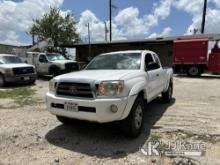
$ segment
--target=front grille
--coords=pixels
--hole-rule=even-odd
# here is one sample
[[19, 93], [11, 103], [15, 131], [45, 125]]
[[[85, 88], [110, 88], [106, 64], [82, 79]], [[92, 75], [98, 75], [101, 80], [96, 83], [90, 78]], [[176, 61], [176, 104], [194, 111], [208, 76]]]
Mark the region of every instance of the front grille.
[[22, 67], [20, 68], [13, 68], [13, 71], [14, 75], [18, 75], [27, 74], [34, 73], [34, 71], [33, 67]]
[[65, 71], [67, 72], [78, 71], [79, 70], [79, 66], [78, 63], [66, 63], [65, 66]]
[[66, 82], [62, 82], [58, 84], [57, 91], [57, 95], [70, 96], [76, 97], [89, 98], [93, 98], [92, 90], [90, 86], [90, 84], [84, 83], [76, 83]]

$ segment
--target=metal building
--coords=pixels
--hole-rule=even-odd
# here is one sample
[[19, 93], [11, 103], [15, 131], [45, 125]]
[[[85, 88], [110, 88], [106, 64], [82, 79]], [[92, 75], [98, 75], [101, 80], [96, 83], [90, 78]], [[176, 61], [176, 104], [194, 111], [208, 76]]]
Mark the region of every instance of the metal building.
[[122, 41], [102, 42], [98, 42], [89, 44], [87, 43], [78, 43], [70, 45], [64, 45], [61, 47], [71, 48], [75, 48], [76, 50], [76, 60], [82, 62], [88, 62], [94, 57], [99, 54], [104, 53], [116, 51], [131, 50], [151, 50], [157, 53], [159, 56], [164, 67], [165, 66], [172, 66], [172, 57], [173, 41], [176, 40], [192, 39], [199, 38], [207, 38], [210, 40], [216, 40], [220, 39], [220, 34], [206, 34], [204, 35], [193, 35], [183, 36], [169, 37], [165, 37], [141, 40], [130, 40]]

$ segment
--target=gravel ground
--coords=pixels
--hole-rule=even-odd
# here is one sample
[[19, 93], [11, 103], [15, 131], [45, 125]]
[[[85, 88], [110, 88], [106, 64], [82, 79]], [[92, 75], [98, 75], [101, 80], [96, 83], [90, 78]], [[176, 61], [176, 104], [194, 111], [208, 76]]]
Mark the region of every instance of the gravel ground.
[[[132, 139], [124, 137], [118, 129], [117, 125], [113, 124], [108, 124], [102, 125], [83, 122], [75, 122], [70, 126], [65, 126], [58, 122], [55, 117], [46, 111], [45, 102], [45, 94], [48, 89], [48, 79], [42, 79], [37, 81], [36, 86], [30, 86], [29, 88], [35, 89], [36, 93], [34, 97], [35, 103], [31, 106], [26, 106], [19, 108], [14, 108], [13, 100], [9, 99], [0, 99], [0, 164], [60, 164], [68, 165], [71, 164], [77, 165], [78, 164], [114, 164], [177, 164], [220, 164], [220, 77], [205, 75], [201, 78], [176, 77], [175, 80], [174, 98], [171, 104], [162, 104], [160, 98], [146, 106], [145, 120], [143, 132], [137, 139]], [[204, 144], [206, 149], [202, 156], [198, 157], [186, 156], [147, 156], [140, 152], [141, 147], [145, 148], [149, 141], [175, 142], [179, 141], [191, 144], [196, 143]], [[165, 151], [162, 147], [161, 151]]]

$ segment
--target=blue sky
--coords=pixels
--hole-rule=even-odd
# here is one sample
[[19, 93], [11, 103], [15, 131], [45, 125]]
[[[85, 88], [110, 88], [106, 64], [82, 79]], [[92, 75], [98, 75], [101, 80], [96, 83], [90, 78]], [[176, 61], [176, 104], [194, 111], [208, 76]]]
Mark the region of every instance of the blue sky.
[[[113, 11], [113, 36], [115, 40], [130, 39], [142, 39], [150, 37], [169, 36], [192, 34], [192, 29], [200, 29], [201, 24], [203, 1], [201, 0], [112, 0], [112, 3], [118, 8]], [[31, 36], [26, 35], [26, 32], [32, 23], [32, 18], [41, 17], [43, 13], [47, 12], [51, 6], [56, 6], [60, 8], [62, 12], [72, 11], [75, 13], [75, 17], [79, 22], [77, 28], [83, 40], [86, 40], [87, 34], [85, 23], [90, 23], [91, 25], [92, 41], [100, 41], [104, 40], [104, 21], [109, 21], [109, 0], [82, 0], [78, 1], [66, 0], [22, 0], [20, 1], [0, 0], [0, 43], [31, 44]], [[220, 33], [220, 0], [209, 0], [207, 12], [207, 16], [206, 33]]]
[[[88, 9], [92, 11], [97, 17], [104, 21], [109, 19], [109, 1], [107, 0], [81, 0], [79, 4], [73, 1], [67, 0], [66, 0], [60, 9], [67, 10], [71, 9], [70, 10], [74, 11], [76, 18], [79, 19], [82, 12]], [[191, 21], [192, 17], [187, 13], [183, 11], [172, 8], [171, 14], [167, 19], [160, 22], [160, 25], [151, 30], [153, 31], [151, 32], [156, 32], [158, 33], [162, 31], [165, 27], [169, 26], [173, 27], [173, 30], [172, 35], [181, 35], [185, 33], [187, 28], [191, 23]], [[136, 7], [138, 8], [140, 12], [140, 16], [142, 16], [151, 12], [154, 3], [159, 2], [158, 0], [112, 0], [113, 4], [119, 8], [115, 10], [113, 10], [113, 16], [117, 15], [117, 13], [121, 10], [133, 6], [131, 7]]]

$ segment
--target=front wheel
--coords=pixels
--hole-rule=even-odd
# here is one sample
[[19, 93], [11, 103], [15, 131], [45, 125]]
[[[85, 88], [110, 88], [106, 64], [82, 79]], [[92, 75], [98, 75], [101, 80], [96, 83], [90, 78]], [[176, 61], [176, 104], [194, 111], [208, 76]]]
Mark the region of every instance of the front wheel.
[[138, 97], [134, 103], [134, 104], [128, 117], [122, 121], [121, 122], [121, 127], [124, 133], [129, 136], [132, 137], [136, 137], [140, 135], [143, 126], [144, 118], [144, 106], [143, 99], [139, 97]]
[[171, 82], [170, 81], [169, 86], [166, 92], [163, 92], [162, 95], [163, 102], [168, 103], [172, 100], [173, 90], [173, 82]]
[[4, 76], [0, 74], [0, 87], [4, 87], [5, 85], [5, 81]]
[[32, 79], [34, 80], [31, 80], [29, 84], [31, 85], [35, 85], [36, 79]]
[[58, 69], [54, 69], [53, 71], [52, 69], [52, 77], [55, 77], [59, 75], [60, 73]]

